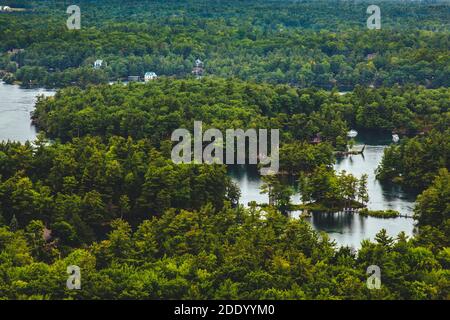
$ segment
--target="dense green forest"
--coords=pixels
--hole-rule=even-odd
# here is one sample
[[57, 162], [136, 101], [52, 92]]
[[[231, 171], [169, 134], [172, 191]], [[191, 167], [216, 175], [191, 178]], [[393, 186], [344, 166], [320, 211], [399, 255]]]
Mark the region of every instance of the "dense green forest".
[[225, 168], [211, 165], [175, 165], [159, 152], [152, 148], [146, 140], [135, 141], [114, 136], [107, 144], [102, 144], [98, 138], [77, 139], [64, 145], [54, 144], [45, 148], [45, 141], [40, 141], [36, 147], [11, 143], [0, 145], [0, 164], [2, 175], [0, 190], [2, 220], [9, 222], [14, 217], [18, 227], [26, 226], [30, 221], [37, 218], [42, 220], [57, 234], [61, 234], [68, 244], [77, 245], [88, 243], [102, 235], [103, 231], [110, 221], [119, 217], [135, 224], [152, 215], [162, 215], [168, 208], [196, 210], [210, 202], [216, 208], [221, 208], [225, 200], [237, 204], [239, 192], [226, 175]]
[[[386, 127], [412, 131], [425, 130], [422, 138], [430, 150], [439, 149], [433, 156], [447, 157], [448, 134], [439, 133], [440, 128], [448, 128], [448, 89], [400, 88], [358, 89], [345, 95], [314, 89], [302, 89], [221, 79], [183, 80], [162, 79], [148, 84], [104, 85], [85, 89], [69, 88], [59, 91], [53, 98], [39, 99], [34, 119], [56, 142], [50, 143], [42, 136], [32, 144], [5, 142], [0, 145], [0, 195], [2, 228], [1, 285], [3, 298], [59, 299], [64, 298], [133, 298], [334, 299], [449, 299], [450, 189], [448, 163], [439, 158], [434, 162], [412, 160], [431, 180], [428, 187], [419, 197], [416, 211], [419, 233], [411, 240], [401, 233], [395, 240], [381, 230], [374, 242], [364, 241], [358, 253], [348, 248], [339, 248], [326, 235], [315, 232], [306, 221], [287, 218], [290, 191], [275, 177], [267, 179], [264, 188], [274, 202], [262, 209], [253, 204], [247, 210], [239, 205], [239, 188], [231, 182], [223, 165], [174, 165], [170, 160], [170, 133], [173, 128], [191, 126], [194, 119], [201, 116], [206, 126], [227, 127], [281, 127], [282, 144], [280, 154], [282, 170], [301, 175], [303, 200], [332, 204], [341, 201], [367, 201], [363, 181], [330, 169], [340, 139], [347, 142], [345, 134], [351, 124], [373, 129], [372, 123], [384, 123]], [[67, 291], [61, 285], [66, 277], [64, 269], [68, 263], [81, 266], [85, 285], [80, 292]], [[375, 263], [383, 268], [383, 290], [368, 290], [365, 284], [367, 266]], [[323, 137], [323, 142], [315, 145], [308, 143], [317, 133]], [[358, 112], [374, 117], [357, 117]]]
[[385, 150], [383, 160], [378, 170], [378, 178], [382, 180], [395, 182], [406, 187], [424, 190], [433, 180], [440, 168], [450, 168], [450, 133], [449, 118], [447, 117], [441, 124], [440, 130], [434, 129], [426, 134], [409, 139], [405, 139], [398, 145], [394, 145]]
[[104, 136], [118, 135], [136, 138], [149, 138], [156, 143], [169, 138], [174, 129], [182, 127], [192, 129], [194, 120], [201, 119], [206, 127], [213, 127], [223, 130], [227, 128], [281, 128], [282, 141], [286, 142], [310, 140], [318, 134], [325, 140], [335, 145], [345, 145], [347, 130], [353, 127], [358, 129], [387, 131], [398, 130], [405, 133], [413, 134], [429, 129], [448, 115], [450, 100], [450, 92], [448, 88], [432, 89], [411, 86], [374, 89], [358, 87], [352, 92], [342, 95], [337, 92], [313, 89], [300, 89], [284, 85], [257, 84], [233, 79], [216, 79], [206, 78], [201, 80], [181, 80], [161, 79], [145, 85], [133, 83], [125, 87], [121, 84], [97, 86], [84, 89], [73, 87], [58, 91], [55, 98], [42, 100], [37, 103], [34, 120], [51, 138], [58, 138], [65, 141], [88, 134]]
[[[193, 1], [30, 1], [10, 0], [3, 3], [24, 10], [0, 14], [0, 74], [5, 82], [31, 86], [61, 87], [52, 98], [39, 97], [30, 119], [41, 131], [36, 141], [22, 142], [0, 141], [0, 299], [439, 299], [450, 300], [450, 104], [449, 3], [444, 1], [269, 1], [263, 0]], [[400, 214], [394, 210], [376, 211], [368, 210], [367, 174], [360, 177], [333, 168], [337, 155], [346, 153], [354, 143], [347, 135], [350, 128], [362, 132], [400, 134], [401, 140], [386, 148], [376, 176], [382, 182], [418, 192], [414, 214], [417, 229], [411, 238], [403, 232], [393, 238], [382, 228], [373, 240], [364, 240], [358, 250], [338, 246], [325, 232], [316, 232], [304, 218], [292, 219], [289, 214], [291, 208], [330, 211], [345, 208], [363, 208], [361, 216], [392, 218]], [[194, 121], [201, 121], [204, 129], [253, 128], [280, 129], [280, 174], [262, 177], [261, 193], [268, 194], [269, 203], [241, 203], [241, 191], [228, 174], [226, 165], [176, 164], [171, 160], [171, 133], [177, 128], [193, 129]], [[66, 7], [72, 3], [82, 7], [81, 30], [66, 30]], [[366, 8], [371, 3], [382, 7], [382, 30], [368, 30]], [[82, 271], [82, 290], [67, 290], [66, 285], [68, 265], [78, 265]], [[373, 264], [383, 269], [381, 290], [368, 290], [366, 269]], [[146, 71], [156, 71], [158, 79], [145, 83], [122, 83], [129, 76], [143, 76]], [[302, 205], [291, 203], [292, 188], [285, 180], [290, 178], [298, 182]], [[197, 58], [204, 62], [204, 76], [200, 78], [191, 74]], [[107, 62], [101, 69], [92, 68], [98, 58]]]
[[[205, 74], [271, 83], [284, 83], [302, 87], [340, 88], [348, 91], [358, 84], [375, 86], [414, 83], [430, 87], [449, 86], [449, 3], [438, 1], [425, 4], [421, 2], [371, 1], [285, 1], [281, 4], [277, 1], [115, 1], [106, 4], [93, 1], [77, 1], [82, 13], [82, 30], [67, 30], [65, 10], [69, 4], [64, 1], [27, 1], [27, 11], [0, 15], [1, 32], [0, 37], [0, 69], [4, 69], [5, 78], [8, 82], [19, 81], [25, 86], [34, 85], [57, 87], [72, 85], [85, 86], [90, 83], [103, 83], [133, 76], [143, 76], [147, 70], [164, 76], [185, 77], [191, 74], [195, 59], [200, 58], [205, 62]], [[379, 4], [382, 9], [382, 30], [368, 30], [366, 9], [369, 4]], [[104, 60], [106, 65], [103, 69], [93, 70], [93, 62], [98, 59]]]
[[[349, 248], [336, 248], [325, 234], [317, 234], [306, 221], [290, 219], [271, 209], [265, 210], [233, 208], [228, 203], [218, 210], [208, 205], [196, 211], [169, 209], [164, 215], [143, 221], [135, 230], [124, 219], [112, 221], [106, 238], [87, 247], [72, 250], [70, 254], [61, 256], [62, 239], [58, 235], [47, 241], [42, 239], [43, 221], [32, 220], [24, 229], [16, 230], [14, 224], [10, 227], [0, 227], [0, 298], [15, 299], [130, 299], [185, 298], [196, 299], [450, 299], [450, 253], [449, 249], [450, 229], [448, 204], [450, 200], [450, 174], [444, 169], [429, 188], [419, 198], [416, 213], [419, 218], [421, 232], [412, 240], [401, 234], [394, 240], [381, 230], [374, 242], [364, 241], [357, 254]], [[65, 290], [66, 265], [79, 265], [83, 271], [83, 290]], [[365, 284], [367, 265], [378, 264], [383, 269], [383, 285], [381, 290], [368, 290]]]

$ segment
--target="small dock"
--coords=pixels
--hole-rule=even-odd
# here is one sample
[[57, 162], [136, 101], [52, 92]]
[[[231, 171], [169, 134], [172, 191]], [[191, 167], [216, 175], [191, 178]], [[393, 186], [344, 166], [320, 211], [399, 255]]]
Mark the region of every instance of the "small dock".
[[365, 145], [360, 149], [354, 148], [350, 149], [347, 151], [337, 151], [336, 150], [335, 155], [341, 156], [354, 155], [364, 154], [364, 152], [366, 145]]

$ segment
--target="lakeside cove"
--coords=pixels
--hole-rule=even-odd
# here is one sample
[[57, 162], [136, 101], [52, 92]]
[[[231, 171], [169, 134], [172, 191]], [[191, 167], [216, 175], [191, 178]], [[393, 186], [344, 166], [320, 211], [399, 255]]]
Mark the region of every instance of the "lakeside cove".
[[[364, 153], [355, 155], [351, 154], [337, 157], [333, 168], [338, 172], [344, 170], [359, 178], [363, 174], [368, 174], [368, 185], [369, 201], [366, 206], [370, 214], [361, 214], [361, 210], [344, 210], [346, 207], [328, 208], [314, 204], [302, 204], [299, 193], [299, 185], [295, 178], [290, 179], [290, 183], [295, 192], [290, 201], [294, 204], [289, 215], [293, 218], [302, 218], [310, 222], [315, 230], [325, 232], [339, 245], [352, 247], [358, 249], [362, 240], [367, 239], [374, 239], [377, 232], [384, 228], [390, 236], [396, 237], [403, 230], [407, 236], [414, 236], [416, 222], [413, 218], [413, 212], [416, 194], [403, 189], [397, 185], [379, 182], [375, 176], [375, 171], [381, 161], [384, 150], [393, 141], [390, 134], [361, 133], [355, 140], [356, 142], [354, 148], [364, 148]], [[247, 206], [249, 202], [254, 201], [259, 205], [269, 203], [267, 194], [261, 194], [260, 190], [263, 183], [256, 167], [247, 166], [234, 166], [229, 169], [229, 174], [241, 189], [241, 196], [240, 203]], [[399, 215], [386, 214], [389, 218], [372, 213], [379, 211], [387, 212], [396, 211]], [[303, 215], [304, 209], [308, 209], [307, 215]]]
[[[297, 218], [301, 216], [305, 208], [309, 209], [307, 218], [315, 230], [325, 232], [340, 245], [347, 245], [359, 248], [361, 240], [373, 237], [380, 229], [385, 228], [392, 237], [403, 231], [409, 236], [413, 235], [415, 226], [412, 217], [415, 195], [402, 190], [398, 185], [383, 184], [376, 180], [374, 171], [380, 162], [385, 147], [392, 142], [390, 135], [378, 136], [371, 134], [362, 134], [356, 138], [355, 148], [361, 148], [365, 145], [363, 154], [351, 154], [337, 157], [334, 167], [336, 171], [344, 170], [359, 177], [365, 173], [369, 176], [368, 184], [369, 200], [367, 205], [370, 210], [395, 210], [399, 212], [399, 216], [388, 219], [371, 216], [364, 216], [353, 211], [346, 211], [341, 208], [334, 210], [328, 210], [318, 207], [314, 208], [302, 206], [298, 192], [292, 196], [291, 202], [297, 205], [291, 213], [292, 218]], [[13, 140], [22, 142], [35, 139], [37, 132], [30, 119], [30, 114], [33, 110], [37, 95], [51, 96], [55, 94], [54, 90], [36, 89], [25, 89], [18, 86], [0, 83], [0, 94], [5, 97], [0, 106], [0, 140]], [[260, 194], [261, 179], [256, 168], [241, 166], [234, 166], [229, 169], [229, 174], [238, 185], [242, 193], [240, 203], [245, 205], [254, 200], [259, 204], [268, 203], [267, 195]], [[298, 184], [292, 180], [292, 186], [298, 190]]]

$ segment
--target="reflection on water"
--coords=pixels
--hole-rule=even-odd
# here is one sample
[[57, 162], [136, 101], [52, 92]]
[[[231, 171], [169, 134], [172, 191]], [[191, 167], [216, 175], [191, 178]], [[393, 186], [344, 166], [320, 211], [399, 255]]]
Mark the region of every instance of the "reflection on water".
[[414, 224], [414, 220], [409, 218], [382, 219], [371, 217], [363, 217], [354, 213], [341, 212], [337, 213], [313, 213], [309, 220], [315, 230], [327, 232], [331, 238], [335, 240], [338, 245], [347, 245], [355, 248], [359, 248], [360, 244], [363, 239], [369, 239], [373, 240], [376, 234], [382, 229], [386, 229], [388, 234], [394, 237], [403, 231], [409, 236], [413, 236]]
[[260, 190], [263, 183], [258, 174], [256, 167], [254, 166], [234, 165], [236, 166], [229, 166], [228, 173], [239, 186], [241, 191], [240, 203], [247, 206], [248, 202], [252, 201], [256, 201], [258, 203], [268, 203], [268, 194], [261, 194]]
[[359, 155], [355, 155], [339, 158], [334, 166], [337, 171], [345, 170], [360, 178], [362, 174], [368, 174], [368, 190], [370, 199], [368, 205], [369, 208], [375, 210], [391, 209], [399, 211], [404, 215], [412, 215], [415, 196], [404, 192], [399, 186], [391, 185], [382, 185], [375, 177], [375, 170], [381, 161], [383, 155], [383, 151], [386, 146], [380, 145], [367, 145], [364, 152], [364, 156]]
[[37, 95], [42, 95], [49, 96], [54, 95], [54, 91], [51, 91], [43, 89], [23, 89], [16, 85], [7, 85], [0, 81], [0, 140], [12, 140], [21, 142], [25, 142], [27, 140], [33, 140], [36, 136], [36, 131], [35, 127], [31, 125], [30, 113], [34, 108]]
[[[369, 174], [368, 189], [370, 198], [369, 209], [394, 209], [399, 211], [404, 215], [412, 215], [415, 196], [404, 192], [399, 187], [383, 185], [376, 180], [374, 171], [381, 160], [385, 146], [391, 142], [391, 138], [388, 134], [384, 136], [368, 135], [364, 136], [358, 135], [356, 143], [367, 143], [364, 157], [359, 155], [346, 157], [337, 160], [335, 166], [336, 170], [345, 170], [359, 177], [364, 173]], [[390, 235], [395, 236], [401, 231], [405, 231], [407, 235], [412, 235], [414, 226], [414, 220], [406, 218], [384, 219], [365, 217], [350, 213], [316, 213], [309, 219], [314, 229], [327, 232], [340, 245], [348, 245], [359, 248], [361, 240], [368, 238], [372, 239], [380, 229], [385, 228]], [[27, 140], [33, 140], [37, 132], [30, 122], [30, 113], [34, 108], [37, 95], [43, 94], [49, 96], [55, 92], [42, 89], [23, 89], [17, 86], [0, 83], [0, 140], [14, 140], [23, 142]], [[245, 205], [252, 200], [261, 203], [268, 203], [268, 195], [259, 193], [262, 182], [255, 167], [249, 166], [235, 166], [230, 169], [229, 173], [241, 188], [241, 203]], [[295, 204], [300, 202], [298, 192], [292, 199]], [[297, 186], [294, 181], [290, 181], [295, 190]], [[297, 217], [299, 213], [293, 213], [293, 217]]]
[[[261, 187], [263, 183], [257, 169], [256, 165], [234, 165], [228, 167], [228, 173], [232, 178], [238, 185], [240, 187], [241, 193], [240, 203], [247, 206], [249, 202], [254, 201], [260, 204], [269, 202], [267, 194], [260, 194]], [[297, 192], [295, 195], [290, 198], [293, 203], [300, 203], [300, 196]], [[297, 182], [293, 178], [289, 182], [294, 189], [298, 191], [298, 186]]]
[[[375, 177], [375, 171], [382, 158], [384, 148], [392, 142], [390, 134], [385, 136], [367, 134], [358, 136], [356, 140], [357, 145], [366, 144], [364, 156], [354, 155], [337, 159], [335, 166], [336, 171], [344, 170], [358, 177], [365, 173], [368, 177], [368, 190], [370, 199], [368, 205], [369, 209], [377, 210], [396, 209], [403, 215], [411, 216], [413, 212], [415, 195], [405, 192], [399, 186], [381, 184]], [[394, 237], [403, 231], [411, 237], [414, 229], [414, 220], [409, 218], [382, 219], [371, 217], [362, 217], [354, 213], [342, 212], [335, 213], [314, 213], [309, 220], [315, 230], [327, 232], [339, 245], [348, 245], [356, 248], [360, 248], [360, 242], [364, 239], [372, 239], [382, 228], [386, 229], [388, 234]], [[252, 200], [260, 203], [268, 203], [268, 195], [259, 193], [262, 182], [255, 167], [247, 166], [234, 166], [229, 169], [229, 174], [241, 188], [241, 203], [245, 205]], [[292, 199], [295, 204], [300, 202], [298, 192]], [[300, 212], [293, 212], [291, 217], [298, 218]], [[296, 185], [292, 183], [296, 190]]]

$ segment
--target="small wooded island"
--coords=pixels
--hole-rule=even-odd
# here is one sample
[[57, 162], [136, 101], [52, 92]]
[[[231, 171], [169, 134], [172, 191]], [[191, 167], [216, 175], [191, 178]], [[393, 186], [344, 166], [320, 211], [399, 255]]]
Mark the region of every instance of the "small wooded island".
[[[381, 1], [382, 29], [367, 29], [367, 9], [372, 1], [284, 0], [169, 1], [165, 0], [118, 1], [76, 1], [81, 11], [81, 28], [67, 29], [68, 10], [57, 1], [7, 1], [25, 10], [0, 13], [0, 77], [7, 83], [20, 84], [23, 88], [40, 87], [59, 88], [54, 97], [38, 98], [30, 119], [40, 130], [35, 142], [0, 141], [0, 300], [186, 300], [450, 300], [450, 69], [448, 1]], [[279, 173], [263, 176], [261, 192], [268, 197], [267, 203], [241, 203], [241, 190], [228, 173], [229, 165], [203, 162], [174, 163], [172, 133], [180, 128], [193, 133], [195, 122], [202, 121], [204, 130], [250, 129], [279, 130]], [[400, 210], [372, 210], [368, 196], [368, 175], [379, 185], [413, 191], [415, 234], [389, 234], [384, 228], [361, 241], [359, 249], [338, 245], [327, 233], [313, 230], [314, 217], [326, 219], [328, 213], [337, 213], [343, 227], [369, 219], [394, 224], [406, 215]], [[337, 157], [362, 158], [371, 147], [355, 149], [354, 132], [390, 136], [377, 171], [354, 174], [334, 168]], [[382, 273], [375, 287], [368, 285], [369, 273], [374, 267]], [[0, 101], [5, 101], [12, 86], [4, 84]], [[291, 218], [293, 209], [313, 218]], [[2, 107], [0, 116], [23, 109]], [[298, 186], [299, 200], [293, 200], [293, 185]], [[206, 314], [205, 310], [195, 309], [196, 314]]]

